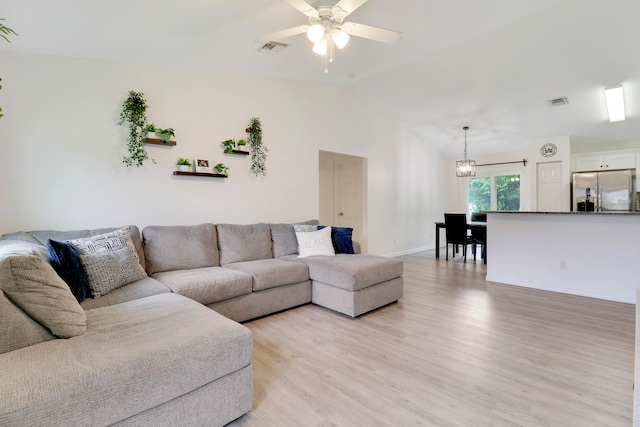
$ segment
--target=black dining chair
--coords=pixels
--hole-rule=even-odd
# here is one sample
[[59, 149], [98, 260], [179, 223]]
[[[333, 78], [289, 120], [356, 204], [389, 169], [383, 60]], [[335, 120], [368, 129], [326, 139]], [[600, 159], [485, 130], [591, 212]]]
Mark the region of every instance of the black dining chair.
[[473, 245], [473, 239], [468, 234], [466, 214], [450, 213], [445, 213], [445, 222], [446, 240], [447, 244], [446, 249], [446, 260], [448, 260], [449, 244], [453, 245], [454, 249], [454, 257], [455, 255], [455, 248], [458, 245], [462, 245], [464, 262], [466, 262], [467, 245]]
[[[474, 261], [476, 260], [477, 246], [480, 245], [482, 252], [482, 258], [486, 264], [486, 227], [471, 228], [471, 235], [473, 242], [472, 250], [474, 259]], [[482, 222], [486, 223], [486, 212], [472, 212], [471, 215], [471, 222]]]

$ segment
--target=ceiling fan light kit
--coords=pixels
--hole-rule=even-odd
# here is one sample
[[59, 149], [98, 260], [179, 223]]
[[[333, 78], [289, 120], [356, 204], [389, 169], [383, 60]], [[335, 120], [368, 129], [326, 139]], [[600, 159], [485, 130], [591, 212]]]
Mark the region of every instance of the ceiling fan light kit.
[[259, 44], [292, 36], [306, 32], [308, 38], [313, 44], [312, 51], [321, 56], [321, 62], [324, 67], [324, 72], [328, 74], [328, 64], [334, 61], [335, 54], [335, 47], [342, 49], [348, 44], [350, 37], [354, 36], [390, 44], [397, 43], [402, 37], [402, 33], [377, 27], [350, 22], [342, 22], [345, 18], [368, 0], [316, 0], [312, 5], [303, 0], [285, 0], [292, 6], [308, 17], [310, 25], [303, 25], [271, 33], [255, 39]]

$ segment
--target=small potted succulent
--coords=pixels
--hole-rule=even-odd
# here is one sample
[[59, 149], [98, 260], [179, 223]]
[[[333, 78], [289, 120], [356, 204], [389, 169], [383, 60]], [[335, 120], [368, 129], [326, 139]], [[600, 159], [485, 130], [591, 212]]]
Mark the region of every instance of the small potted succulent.
[[237, 146], [239, 151], [244, 151], [243, 149], [246, 145], [247, 143], [245, 139], [241, 139], [236, 142], [236, 146]]
[[177, 161], [178, 170], [185, 172], [187, 172], [191, 171], [192, 164], [190, 160], [189, 159], [185, 159], [180, 157]]
[[219, 163], [214, 166], [214, 168], [217, 173], [227, 176], [228, 176], [228, 172], [229, 168], [223, 164], [221, 163]]

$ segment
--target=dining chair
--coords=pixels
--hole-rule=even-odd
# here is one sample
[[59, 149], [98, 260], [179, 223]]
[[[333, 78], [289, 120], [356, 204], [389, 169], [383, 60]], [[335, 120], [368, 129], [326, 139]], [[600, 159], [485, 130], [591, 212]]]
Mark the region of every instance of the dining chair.
[[[482, 252], [482, 258], [486, 264], [486, 227], [480, 228], [471, 228], [471, 236], [473, 240], [472, 252], [473, 252], [474, 261], [476, 260], [477, 246], [480, 245]], [[486, 222], [486, 212], [471, 212], [471, 222]]]
[[448, 258], [449, 244], [453, 245], [454, 249], [454, 257], [455, 255], [455, 247], [458, 245], [462, 245], [464, 262], [466, 262], [467, 245], [473, 245], [473, 239], [468, 234], [466, 214], [450, 213], [444, 213], [445, 218], [446, 244], [446, 261]]

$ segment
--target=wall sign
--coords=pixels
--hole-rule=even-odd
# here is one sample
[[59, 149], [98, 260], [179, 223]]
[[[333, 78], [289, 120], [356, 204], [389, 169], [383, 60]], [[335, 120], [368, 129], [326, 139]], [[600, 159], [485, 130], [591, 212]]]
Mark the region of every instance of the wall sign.
[[540, 152], [542, 156], [547, 157], [552, 157], [556, 155], [558, 150], [557, 146], [555, 144], [551, 143], [546, 143], [541, 147]]

